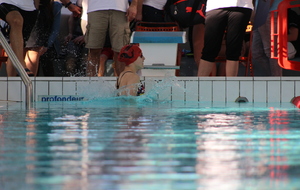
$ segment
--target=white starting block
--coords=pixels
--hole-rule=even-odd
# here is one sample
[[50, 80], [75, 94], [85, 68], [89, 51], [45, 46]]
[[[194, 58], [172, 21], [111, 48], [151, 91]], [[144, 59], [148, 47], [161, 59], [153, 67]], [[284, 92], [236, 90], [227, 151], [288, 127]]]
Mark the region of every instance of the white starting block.
[[142, 51], [145, 58], [144, 65], [144, 69], [141, 70], [141, 76], [164, 76], [168, 73], [168, 76], [175, 76], [175, 70], [180, 68], [180, 66], [176, 66], [177, 52], [179, 43], [186, 43], [186, 31], [166, 32], [154, 32], [134, 31], [131, 37], [131, 43], [139, 43]]

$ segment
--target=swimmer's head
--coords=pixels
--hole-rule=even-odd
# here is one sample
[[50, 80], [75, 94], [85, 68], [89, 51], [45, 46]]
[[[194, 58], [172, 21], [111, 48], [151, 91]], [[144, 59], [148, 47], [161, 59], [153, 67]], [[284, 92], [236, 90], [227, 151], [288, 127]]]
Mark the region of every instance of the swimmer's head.
[[140, 57], [142, 58], [143, 56], [142, 52], [138, 45], [131, 44], [129, 45], [125, 45], [121, 50], [119, 54], [118, 59], [121, 62], [123, 62], [127, 65], [129, 65], [134, 62]]

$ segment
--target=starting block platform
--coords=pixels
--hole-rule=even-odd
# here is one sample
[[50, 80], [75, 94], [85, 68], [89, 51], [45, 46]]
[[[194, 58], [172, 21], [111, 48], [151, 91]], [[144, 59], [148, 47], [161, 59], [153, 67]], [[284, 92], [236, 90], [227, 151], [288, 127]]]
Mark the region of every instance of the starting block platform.
[[167, 31], [159, 32], [155, 31], [151, 32], [137, 31], [133, 31], [131, 38], [130, 43], [137, 43], [139, 44], [145, 58], [144, 65], [144, 69], [141, 70], [141, 76], [163, 76], [167, 75], [175, 76], [175, 70], [180, 68], [180, 66], [176, 66], [177, 54], [178, 48], [178, 44], [182, 43], [186, 43], [186, 31], [179, 31], [165, 32]]

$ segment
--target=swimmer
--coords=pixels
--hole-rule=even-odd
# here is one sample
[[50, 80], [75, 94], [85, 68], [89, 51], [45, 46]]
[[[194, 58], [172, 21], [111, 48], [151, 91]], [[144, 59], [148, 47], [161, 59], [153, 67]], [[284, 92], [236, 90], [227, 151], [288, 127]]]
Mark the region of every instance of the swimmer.
[[119, 54], [118, 59], [120, 62], [124, 62], [126, 65], [124, 71], [120, 73], [116, 83], [116, 88], [118, 89], [122, 89], [119, 94], [119, 95], [132, 96], [139, 96], [143, 94], [144, 94], [145, 90], [144, 86], [141, 82], [140, 80], [140, 76], [138, 75], [138, 71], [142, 69], [144, 67], [144, 63], [145, 57], [144, 57], [142, 52], [138, 45], [135, 45], [131, 44], [129, 45], [125, 45], [121, 50]]

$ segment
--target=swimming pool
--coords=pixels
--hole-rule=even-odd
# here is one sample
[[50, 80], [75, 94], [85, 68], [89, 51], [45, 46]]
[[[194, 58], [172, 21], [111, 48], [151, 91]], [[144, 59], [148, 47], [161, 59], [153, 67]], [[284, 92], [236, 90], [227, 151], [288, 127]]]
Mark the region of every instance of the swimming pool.
[[104, 98], [89, 101], [77, 102], [36, 102], [31, 110], [26, 110], [22, 103], [12, 103], [0, 106], [0, 190], [18, 189], [43, 190], [73, 189], [122, 190], [155, 190], [228, 189], [232, 190], [241, 189], [296, 189], [300, 187], [299, 177], [300, 173], [300, 115], [299, 110], [289, 103], [230, 103], [182, 101], [157, 101], [149, 102], [139, 101], [133, 103], [122, 98]]

